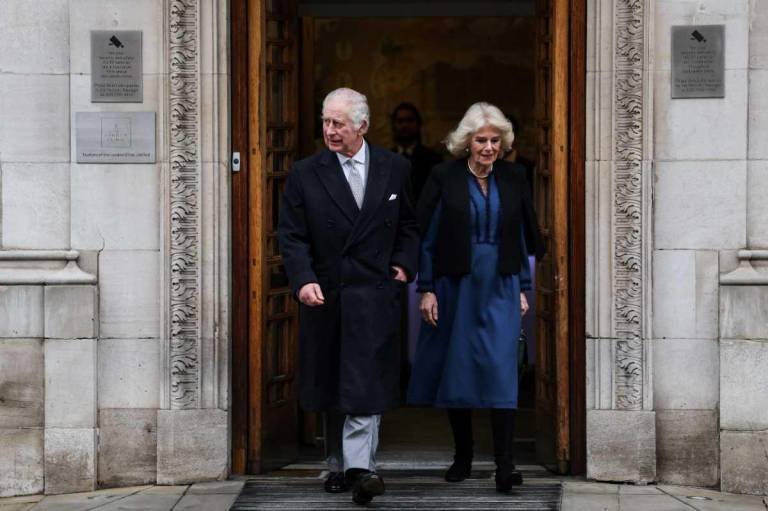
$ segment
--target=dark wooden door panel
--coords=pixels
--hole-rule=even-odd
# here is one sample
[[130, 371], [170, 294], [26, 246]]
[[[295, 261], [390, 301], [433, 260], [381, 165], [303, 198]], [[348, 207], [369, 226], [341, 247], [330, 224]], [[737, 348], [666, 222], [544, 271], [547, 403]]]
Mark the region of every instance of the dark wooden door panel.
[[232, 178], [233, 216], [233, 473], [259, 473], [295, 461], [298, 451], [297, 388], [297, 307], [292, 299], [277, 243], [276, 232], [280, 200], [286, 177], [297, 153], [298, 50], [295, 0], [232, 0], [232, 130], [233, 150], [241, 153], [241, 170]]
[[286, 178], [299, 149], [298, 118], [298, 29], [295, 0], [265, 0], [264, 5], [263, 57], [265, 82], [264, 93], [265, 104], [260, 117], [263, 134], [263, 152], [262, 181], [264, 187], [262, 232], [265, 249], [260, 251], [262, 280], [260, 303], [262, 307], [261, 316], [264, 325], [261, 339], [262, 413], [261, 424], [262, 434], [261, 471], [282, 466], [295, 460], [298, 454], [297, 351], [297, 307], [290, 295], [290, 288], [277, 241], [277, 230], [279, 209]]
[[541, 227], [548, 253], [537, 265], [536, 305], [537, 327], [536, 387], [537, 453], [540, 462], [559, 472], [567, 472], [569, 456], [568, 394], [569, 390], [568, 373], [568, 144], [568, 0], [537, 0], [537, 14], [536, 65], [537, 171], [534, 184], [534, 194]]

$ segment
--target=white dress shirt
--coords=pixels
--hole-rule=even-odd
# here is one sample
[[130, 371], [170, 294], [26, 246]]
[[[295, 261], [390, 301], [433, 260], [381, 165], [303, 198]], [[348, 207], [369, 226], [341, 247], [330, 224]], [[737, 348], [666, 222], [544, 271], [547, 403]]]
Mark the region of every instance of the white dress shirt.
[[364, 188], [367, 182], [366, 169], [367, 165], [366, 164], [367, 146], [364, 139], [359, 151], [350, 158], [339, 153], [336, 154], [346, 179], [349, 183], [349, 169], [346, 163], [348, 160], [352, 160], [352, 165], [357, 169], [361, 176]]

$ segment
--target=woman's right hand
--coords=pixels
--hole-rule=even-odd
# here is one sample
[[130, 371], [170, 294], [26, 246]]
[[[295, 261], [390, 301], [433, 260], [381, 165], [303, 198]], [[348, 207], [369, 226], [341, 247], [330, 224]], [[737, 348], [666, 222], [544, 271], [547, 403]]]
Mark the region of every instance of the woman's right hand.
[[437, 327], [438, 315], [438, 305], [436, 295], [431, 292], [426, 292], [422, 294], [420, 302], [420, 310], [423, 320], [434, 327]]

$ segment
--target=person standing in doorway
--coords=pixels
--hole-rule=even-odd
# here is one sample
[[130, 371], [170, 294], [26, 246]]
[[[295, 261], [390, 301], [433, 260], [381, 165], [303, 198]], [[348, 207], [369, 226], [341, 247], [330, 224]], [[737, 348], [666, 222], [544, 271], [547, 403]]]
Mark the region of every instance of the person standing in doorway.
[[395, 145], [392, 150], [408, 159], [411, 164], [411, 182], [414, 200], [418, 200], [431, 169], [442, 161], [442, 156], [436, 152], [422, 144], [421, 132], [422, 128], [422, 117], [416, 106], [408, 102], [402, 102], [395, 107], [390, 116], [393, 138]]
[[[394, 144], [392, 150], [409, 160], [411, 164], [411, 184], [414, 200], [417, 201], [431, 169], [442, 161], [443, 156], [422, 144], [422, 131], [423, 123], [421, 113], [413, 103], [407, 102], [400, 102], [390, 114], [391, 127]], [[405, 334], [402, 343], [402, 360], [401, 388], [405, 391], [410, 380], [412, 355], [418, 338], [420, 320], [418, 310], [420, 300], [415, 283], [411, 283], [406, 288], [403, 313]]]
[[325, 490], [332, 493], [353, 489], [353, 502], [363, 505], [384, 492], [384, 480], [374, 471], [381, 413], [399, 404], [399, 341], [402, 287], [415, 276], [419, 242], [418, 227], [410, 196], [409, 161], [383, 148], [368, 143], [364, 138], [371, 121], [366, 97], [353, 89], [341, 88], [327, 94], [322, 108], [323, 138], [327, 149], [295, 163], [287, 179], [279, 216], [278, 235], [282, 256], [293, 293], [299, 301], [299, 400], [306, 410], [326, 412], [326, 437], [330, 474], [325, 483]]
[[522, 474], [515, 469], [513, 454], [514, 420], [518, 397], [517, 355], [521, 318], [529, 309], [524, 291], [531, 286], [527, 247], [535, 248], [543, 256], [536, 219], [523, 166], [502, 160], [503, 152], [511, 147], [514, 135], [511, 124], [498, 108], [487, 103], [476, 103], [469, 108], [457, 127], [446, 139], [447, 148], [457, 159], [437, 166], [431, 173], [420, 198], [418, 212], [423, 234], [418, 282], [421, 298], [420, 309], [423, 320], [408, 395], [408, 403], [446, 408], [455, 441], [454, 462], [444, 476], [448, 482], [458, 482], [470, 476], [473, 454], [472, 409], [490, 407], [496, 471], [496, 490], [505, 492], [522, 483]]

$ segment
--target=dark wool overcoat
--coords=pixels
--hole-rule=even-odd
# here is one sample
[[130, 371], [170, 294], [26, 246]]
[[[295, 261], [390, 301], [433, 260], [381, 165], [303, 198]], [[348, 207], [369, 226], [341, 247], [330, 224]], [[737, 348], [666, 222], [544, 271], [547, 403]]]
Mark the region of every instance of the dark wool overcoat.
[[404, 284], [392, 278], [391, 265], [402, 266], [411, 281], [417, 270], [419, 235], [409, 184], [410, 165], [407, 160], [383, 148], [369, 144], [369, 163], [363, 207], [358, 208], [335, 153], [327, 150], [295, 163], [287, 180], [280, 212], [278, 232], [281, 252], [294, 297], [306, 283], [318, 282], [326, 299], [323, 305], [312, 307], [299, 304], [299, 391], [301, 404], [305, 409], [318, 411], [333, 410], [349, 414], [376, 414], [398, 405], [399, 398], [401, 294]]

